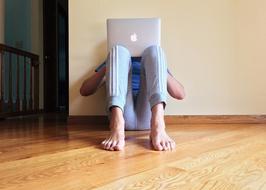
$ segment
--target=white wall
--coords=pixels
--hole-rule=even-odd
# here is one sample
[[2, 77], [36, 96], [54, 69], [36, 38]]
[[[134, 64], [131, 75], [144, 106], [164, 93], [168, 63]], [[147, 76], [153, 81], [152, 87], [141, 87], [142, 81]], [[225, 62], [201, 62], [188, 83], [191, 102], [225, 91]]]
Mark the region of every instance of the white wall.
[[155, 0], [92, 0], [88, 1], [80, 0], [69, 0], [69, 7], [70, 54], [69, 77], [70, 82], [69, 95], [70, 115], [105, 115], [104, 88], [91, 97], [80, 97], [79, 91], [82, 81], [90, 75], [95, 67], [104, 60], [106, 55], [106, 19], [112, 17], [162, 17], [162, 44], [167, 56], [169, 68], [179, 81], [185, 86], [187, 97], [182, 101], [176, 101], [169, 97], [166, 114], [171, 115], [179, 114], [184, 115], [245, 114], [266, 114], [266, 75], [262, 72], [266, 70], [265, 56], [266, 42], [266, 11], [266, 2], [262, 0], [189, 0], [185, 1], [181, 0], [169, 1]]

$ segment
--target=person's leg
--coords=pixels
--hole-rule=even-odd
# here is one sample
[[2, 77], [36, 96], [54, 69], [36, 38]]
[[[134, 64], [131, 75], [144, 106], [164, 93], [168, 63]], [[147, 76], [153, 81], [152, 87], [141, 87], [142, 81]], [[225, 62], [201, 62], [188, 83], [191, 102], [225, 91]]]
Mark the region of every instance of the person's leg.
[[[145, 50], [142, 56], [142, 61], [141, 63], [144, 71], [142, 75], [142, 80], [147, 81], [141, 83], [141, 90], [138, 98], [137, 107], [138, 117], [138, 125], [140, 125], [146, 129], [149, 122], [151, 131], [150, 134], [150, 139], [154, 148], [157, 150], [171, 150], [175, 148], [175, 143], [167, 134], [165, 130], [164, 109], [166, 104], [167, 92], [167, 67], [165, 58], [164, 53], [161, 47], [157, 46], [151, 46]], [[144, 102], [149, 103], [149, 108]], [[140, 106], [146, 105], [144, 108]], [[146, 114], [141, 113], [145, 111]]]
[[120, 150], [124, 148], [125, 142], [125, 133], [124, 135], [125, 121], [123, 115], [125, 103], [126, 103], [126, 99], [128, 87], [128, 77], [130, 69], [131, 60], [130, 59], [130, 55], [129, 51], [125, 48], [121, 46], [114, 46], [111, 50], [108, 56], [106, 67], [106, 82], [107, 104], [107, 109], [109, 113], [110, 119], [110, 125], [109, 125], [111, 133], [109, 137], [105, 139], [102, 143], [102, 147], [107, 150]]
[[151, 126], [150, 127], [151, 121], [151, 111], [148, 94], [147, 95], [147, 90], [146, 85], [147, 87], [146, 81], [145, 68], [144, 70], [143, 64], [141, 64], [140, 79], [140, 87], [139, 92], [136, 99], [136, 108], [135, 106], [136, 114], [136, 129], [139, 130], [149, 130]]
[[137, 126], [136, 122], [136, 118], [135, 107], [133, 94], [132, 89], [132, 67], [131, 67], [129, 75], [128, 84], [128, 88], [127, 93], [125, 106], [124, 107], [124, 111], [123, 115], [125, 120], [125, 129], [128, 130], [136, 130], [136, 126]]

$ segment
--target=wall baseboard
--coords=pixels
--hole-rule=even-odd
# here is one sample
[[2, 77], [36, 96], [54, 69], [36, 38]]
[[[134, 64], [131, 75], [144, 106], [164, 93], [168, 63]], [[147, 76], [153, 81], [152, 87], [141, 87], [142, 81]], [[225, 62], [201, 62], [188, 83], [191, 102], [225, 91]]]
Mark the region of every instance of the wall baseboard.
[[108, 117], [103, 115], [97, 115], [83, 116], [79, 115], [71, 116], [71, 114], [68, 118], [68, 124], [91, 124], [100, 125], [104, 125], [108, 124]]
[[169, 116], [165, 116], [165, 119], [167, 124], [196, 124], [200, 123], [213, 124], [227, 124], [234, 123], [245, 124], [251, 123], [249, 124], [255, 123], [253, 124], [266, 123], [266, 115], [194, 115], [174, 116], [176, 115], [171, 116], [167, 115]]
[[[166, 124], [219, 124], [238, 124], [236, 123], [243, 124], [261, 124], [266, 123], [266, 115], [166, 115], [165, 118]], [[68, 121], [68, 123], [73, 124], [90, 124], [103, 125], [108, 124], [108, 117], [103, 115], [93, 116], [94, 115], [88, 116], [82, 116], [79, 115], [75, 116], [69, 116]]]

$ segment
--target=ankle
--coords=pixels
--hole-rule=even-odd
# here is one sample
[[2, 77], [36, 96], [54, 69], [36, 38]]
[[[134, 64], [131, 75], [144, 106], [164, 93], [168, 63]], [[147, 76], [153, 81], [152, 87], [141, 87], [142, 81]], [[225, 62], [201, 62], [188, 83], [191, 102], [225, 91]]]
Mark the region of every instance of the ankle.
[[163, 131], [165, 131], [165, 125], [163, 124], [161, 125], [152, 125], [151, 128], [151, 132], [154, 133], [159, 133]]
[[112, 107], [110, 111], [111, 111], [111, 118], [110, 123], [109, 127], [110, 125], [110, 129], [111, 131], [120, 132], [124, 132], [124, 125], [125, 123], [122, 110], [118, 107]]
[[123, 117], [123, 112], [121, 108], [116, 106], [114, 106], [110, 108], [111, 116], [114, 117], [120, 117], [118, 118]]
[[164, 111], [163, 104], [161, 103], [158, 104], [152, 107], [152, 122], [162, 122], [163, 119], [164, 121]]
[[164, 115], [164, 108], [163, 103], [159, 103], [155, 105], [154, 105], [151, 110], [152, 111], [152, 115]]
[[165, 124], [164, 117], [159, 117], [155, 118], [152, 118], [151, 123], [151, 132], [160, 132], [165, 130]]

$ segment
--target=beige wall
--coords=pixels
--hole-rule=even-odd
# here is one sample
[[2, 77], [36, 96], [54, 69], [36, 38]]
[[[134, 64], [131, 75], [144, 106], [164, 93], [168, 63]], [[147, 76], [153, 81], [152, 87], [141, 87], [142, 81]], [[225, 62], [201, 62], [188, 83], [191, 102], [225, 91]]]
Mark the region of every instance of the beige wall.
[[241, 113], [256, 113], [260, 114], [262, 113], [266, 113], [266, 45], [266, 0], [239, 0], [237, 6], [237, 22], [236, 53], [237, 61], [236, 59], [237, 69], [235, 74], [238, 82], [234, 91], [234, 95], [236, 100], [234, 106], [239, 109]]
[[4, 41], [4, 31], [5, 27], [3, 26], [5, 26], [4, 22], [5, 10], [4, 0], [0, 0], [0, 43], [2, 43], [3, 45]]
[[94, 68], [106, 58], [106, 18], [115, 17], [162, 17], [162, 46], [165, 50], [168, 61], [168, 66], [177, 79], [185, 86], [187, 95], [186, 99], [182, 101], [176, 101], [169, 97], [168, 105], [166, 111], [166, 115], [177, 115], [236, 114], [266, 114], [266, 77], [264, 73], [266, 69], [266, 22], [266, 2], [262, 0], [185, 0], [133, 0], [69, 0], [70, 28], [70, 63], [69, 67], [70, 77], [69, 99], [70, 115], [105, 115], [104, 88], [91, 97], [80, 97], [79, 91], [82, 81], [92, 73]]

